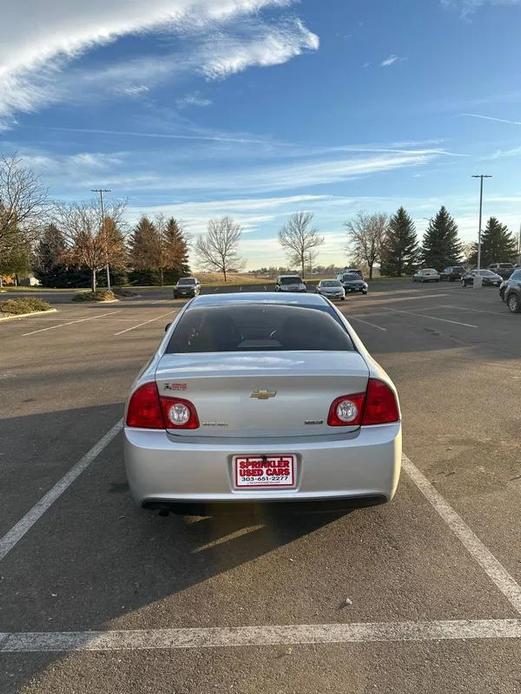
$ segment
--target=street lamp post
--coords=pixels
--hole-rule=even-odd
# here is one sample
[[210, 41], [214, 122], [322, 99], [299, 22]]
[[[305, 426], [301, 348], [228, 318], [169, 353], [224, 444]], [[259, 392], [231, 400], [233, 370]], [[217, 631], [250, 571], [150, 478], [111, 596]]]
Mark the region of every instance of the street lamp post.
[[483, 199], [483, 183], [485, 178], [491, 178], [493, 177], [490, 175], [479, 174], [481, 175], [474, 175], [471, 177], [480, 179], [480, 191], [479, 214], [478, 242], [477, 265], [477, 276], [474, 281], [474, 286], [477, 287], [482, 285], [480, 273], [481, 267], [481, 245], [482, 223]]
[[[100, 197], [101, 224], [101, 228], [103, 233], [105, 234], [105, 230], [104, 205], [103, 194], [111, 192], [111, 189], [92, 189], [91, 192], [99, 193]], [[106, 265], [106, 270], [107, 288], [110, 292], [111, 288], [110, 269], [108, 255], [108, 241], [105, 235], [104, 238], [105, 243]]]

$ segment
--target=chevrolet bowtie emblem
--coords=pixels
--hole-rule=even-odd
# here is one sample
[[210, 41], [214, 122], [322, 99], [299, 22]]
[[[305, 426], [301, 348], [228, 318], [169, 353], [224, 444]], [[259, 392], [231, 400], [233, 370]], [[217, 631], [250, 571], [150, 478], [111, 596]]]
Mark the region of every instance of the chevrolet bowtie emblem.
[[260, 390], [256, 390], [251, 393], [251, 398], [255, 398], [261, 400], [266, 400], [275, 397], [277, 393], [277, 391]]

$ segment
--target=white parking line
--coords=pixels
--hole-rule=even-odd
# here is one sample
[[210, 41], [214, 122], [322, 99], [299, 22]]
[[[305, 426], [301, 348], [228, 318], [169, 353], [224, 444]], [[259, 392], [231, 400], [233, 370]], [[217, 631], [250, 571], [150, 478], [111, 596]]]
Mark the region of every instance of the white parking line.
[[345, 317], [349, 320], [354, 320], [372, 327], [377, 329], [381, 331], [387, 331], [387, 328], [385, 328], [375, 324], [352, 315], [349, 315]]
[[154, 650], [236, 647], [285, 646], [290, 645], [383, 642], [395, 642], [494, 639], [521, 639], [521, 619], [453, 620], [425, 622], [373, 623], [290, 625], [162, 629], [105, 631], [0, 633], [0, 652], [9, 653], [40, 652], [100, 651]]
[[[439, 305], [443, 308], [453, 309], [474, 312], [493, 315], [496, 316], [501, 316], [510, 318], [510, 314], [505, 312], [502, 313], [498, 311], [498, 312], [483, 310], [476, 309], [472, 308], [453, 305]], [[502, 304], [498, 304], [498, 308], [500, 308]], [[503, 304], [503, 308], [506, 308], [506, 304]]]
[[373, 305], [382, 304], [398, 303], [406, 301], [410, 301], [427, 299], [445, 297], [450, 295], [443, 293], [439, 293], [437, 294], [429, 294], [417, 296], [406, 297], [386, 299], [384, 298], [380, 298], [379, 294], [375, 294], [360, 299], [360, 302], [366, 303], [371, 306]]
[[461, 542], [472, 556], [507, 599], [517, 612], [521, 615], [521, 587], [490, 551], [481, 541], [452, 507], [404, 453], [402, 457], [402, 467], [424, 496]]
[[24, 336], [28, 336], [39, 333], [60, 328], [79, 323], [101, 318], [105, 316], [112, 315], [121, 311], [121, 309], [111, 311], [111, 312], [74, 320], [40, 329], [29, 332], [21, 335]]
[[26, 513], [17, 524], [6, 533], [0, 540], [0, 561], [4, 559], [7, 555], [50, 507], [70, 486], [110, 443], [116, 436], [122, 428], [123, 423], [121, 419], [60, 479], [27, 513]]
[[413, 316], [418, 317], [426, 318], [430, 320], [434, 320], [447, 323], [459, 325], [470, 328], [477, 328], [480, 326], [442, 318], [430, 316], [428, 315], [407, 311], [395, 309], [387, 309], [395, 313], [399, 313]]
[[126, 333], [148, 324], [155, 321], [165, 317], [173, 313], [177, 312], [177, 309], [174, 309], [166, 313], [133, 326], [126, 329], [118, 332], [113, 335], [118, 336]]

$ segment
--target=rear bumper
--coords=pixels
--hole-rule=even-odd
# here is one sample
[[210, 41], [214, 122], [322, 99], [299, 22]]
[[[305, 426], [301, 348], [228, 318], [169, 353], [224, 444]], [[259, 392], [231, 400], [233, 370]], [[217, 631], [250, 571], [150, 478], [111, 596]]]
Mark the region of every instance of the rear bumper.
[[[324, 437], [310, 437], [295, 439], [218, 439], [213, 441], [209, 438], [190, 441], [188, 437], [172, 436], [163, 431], [151, 431], [125, 428], [124, 437], [125, 464], [130, 488], [135, 501], [143, 505], [162, 503], [264, 502], [273, 501], [361, 500], [371, 498], [390, 501], [394, 495], [399, 479], [401, 459], [401, 424], [396, 424], [362, 428], [353, 435]], [[297, 486], [291, 490], [236, 490], [233, 483], [233, 455], [285, 454], [292, 453], [297, 457]]]

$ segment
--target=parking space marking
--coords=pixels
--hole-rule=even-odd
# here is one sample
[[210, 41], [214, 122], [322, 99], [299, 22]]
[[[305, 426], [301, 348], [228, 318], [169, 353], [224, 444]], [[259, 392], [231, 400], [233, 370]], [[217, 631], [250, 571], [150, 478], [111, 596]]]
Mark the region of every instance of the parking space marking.
[[112, 315], [121, 311], [121, 309], [116, 309], [118, 310], [113, 310], [108, 313], [100, 314], [92, 316], [85, 318], [78, 319], [36, 330], [23, 334], [22, 333], [22, 337], [28, 336], [39, 333], [52, 330], [83, 322], [94, 320], [105, 316]]
[[0, 562], [4, 559], [7, 555], [44, 514], [55, 502], [90, 465], [110, 443], [122, 429], [124, 421], [119, 420], [61, 479], [19, 520], [0, 540]]
[[278, 646], [315, 644], [322, 645], [353, 643], [430, 641], [494, 639], [521, 639], [521, 619], [487, 619], [481, 620], [442, 620], [427, 622], [372, 623], [288, 625], [192, 628], [104, 631], [0, 633], [0, 652], [9, 653], [93, 651], [165, 650], [180, 649]]
[[346, 317], [349, 319], [347, 320], [354, 320], [366, 325], [370, 326], [381, 331], [387, 331], [387, 328], [380, 326], [368, 321], [362, 319], [356, 316], [350, 315]]
[[479, 326], [452, 320], [421, 314], [413, 312], [395, 309], [388, 309], [394, 313], [400, 313], [417, 317], [420, 317], [447, 323], [459, 325], [470, 328], [475, 328], [476, 330]]
[[[486, 314], [505, 317], [510, 318], [510, 314], [505, 311], [503, 312], [497, 312], [467, 307], [452, 305], [440, 305], [440, 307], [448, 309], [452, 309], [468, 311]], [[503, 309], [507, 309], [506, 304], [499, 304], [498, 308], [502, 307]]]
[[518, 613], [521, 614], [521, 587], [452, 507], [404, 453], [402, 459], [402, 466], [406, 473], [464, 546]]
[[173, 309], [166, 313], [133, 326], [126, 329], [118, 332], [113, 335], [118, 336], [126, 333], [148, 324], [155, 321], [165, 317], [173, 313], [177, 312], [177, 309]]
[[428, 294], [416, 296], [395, 298], [387, 299], [381, 298], [376, 294], [359, 299], [360, 302], [367, 303], [372, 306], [373, 305], [383, 305], [393, 303], [400, 303], [406, 301], [429, 299], [435, 298], [446, 297], [450, 294], [440, 293], [435, 294]]

